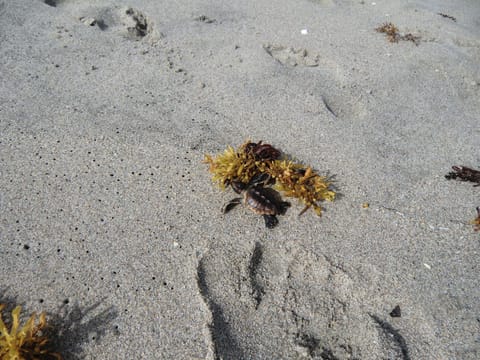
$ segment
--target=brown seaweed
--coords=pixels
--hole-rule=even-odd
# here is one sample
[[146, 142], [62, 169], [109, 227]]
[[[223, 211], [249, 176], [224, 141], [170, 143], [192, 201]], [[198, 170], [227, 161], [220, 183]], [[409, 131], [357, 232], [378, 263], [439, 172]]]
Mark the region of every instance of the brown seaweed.
[[387, 22], [376, 28], [375, 29], [376, 31], [381, 33], [385, 33], [389, 42], [396, 43], [400, 41], [400, 40], [413, 42], [417, 47], [420, 39], [419, 35], [418, 37], [410, 33], [405, 34], [401, 35], [398, 29], [394, 24], [390, 22]]
[[447, 18], [455, 22], [456, 22], [456, 18], [447, 14], [442, 13], [438, 13], [438, 15], [443, 16], [441, 17]]
[[468, 167], [462, 166], [452, 166], [453, 171], [455, 172], [449, 172], [446, 176], [445, 174], [445, 178], [449, 180], [454, 179], [462, 181], [467, 181], [471, 182], [476, 183], [475, 187], [480, 185], [480, 171]]

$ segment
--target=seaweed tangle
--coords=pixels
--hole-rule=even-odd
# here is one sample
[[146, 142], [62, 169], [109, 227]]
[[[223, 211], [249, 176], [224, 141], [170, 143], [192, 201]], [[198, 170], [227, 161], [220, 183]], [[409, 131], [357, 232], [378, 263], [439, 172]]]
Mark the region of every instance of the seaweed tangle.
[[416, 36], [410, 33], [404, 34], [405, 35], [400, 34], [398, 29], [394, 24], [390, 22], [386, 22], [380, 26], [375, 29], [376, 31], [381, 33], [385, 33], [389, 42], [396, 43], [397, 43], [401, 40], [408, 41], [412, 41], [415, 45], [419, 46], [418, 45], [420, 38], [419, 36]]
[[36, 313], [33, 313], [23, 326], [20, 326], [20, 320], [21, 306], [16, 306], [11, 313], [11, 320], [8, 328], [2, 317], [2, 312], [5, 307], [5, 304], [0, 304], [0, 360], [31, 360], [62, 359], [61, 355], [55, 352], [50, 349], [50, 341], [45, 334], [47, 327], [46, 317], [45, 313], [41, 313], [37, 319]]
[[306, 205], [299, 215], [301, 215], [312, 206], [317, 215], [321, 217], [322, 209], [318, 203], [325, 200], [334, 201], [336, 193], [331, 188], [331, 182], [325, 177], [321, 176], [311, 167], [293, 161], [271, 145], [260, 142], [256, 143], [247, 141], [236, 150], [230, 146], [221, 154], [215, 157], [206, 154], [204, 162], [210, 165], [209, 170], [213, 174], [212, 181], [218, 184], [223, 190], [234, 182], [250, 183], [253, 179], [265, 175], [268, 179], [264, 185], [274, 184], [274, 188], [287, 197], [295, 197]]

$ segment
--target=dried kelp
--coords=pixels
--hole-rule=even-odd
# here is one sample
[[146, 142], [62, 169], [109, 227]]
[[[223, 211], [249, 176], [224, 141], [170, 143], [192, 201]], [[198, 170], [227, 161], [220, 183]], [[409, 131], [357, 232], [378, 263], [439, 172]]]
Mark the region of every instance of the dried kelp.
[[477, 184], [473, 186], [480, 186], [480, 171], [468, 167], [462, 166], [452, 166], [453, 171], [455, 172], [449, 172], [446, 176], [445, 174], [445, 178], [449, 180], [452, 179], [456, 179], [462, 181], [467, 181], [476, 183]]
[[210, 165], [210, 171], [213, 175], [213, 181], [219, 184], [222, 189], [234, 182], [250, 183], [252, 179], [266, 174], [270, 180], [266, 183], [273, 183], [276, 190], [282, 192], [284, 196], [297, 198], [305, 204], [305, 208], [301, 211], [300, 215], [311, 207], [320, 217], [322, 208], [317, 203], [325, 200], [334, 201], [335, 193], [331, 188], [331, 182], [317, 173], [310, 167], [293, 161], [284, 155], [280, 151], [269, 144], [247, 142], [236, 150], [229, 146], [224, 153], [214, 157], [210, 155], [205, 155], [205, 162]]
[[455, 22], [457, 21], [456, 18], [450, 15], [443, 13], [438, 13], [438, 15], [443, 16], [441, 17], [447, 18]]
[[59, 360], [63, 358], [58, 353], [52, 352], [49, 348], [49, 339], [44, 333], [47, 326], [45, 313], [40, 314], [37, 322], [37, 317], [34, 312], [24, 325], [20, 328], [20, 318], [21, 306], [15, 307], [11, 314], [11, 322], [9, 330], [2, 317], [2, 312], [6, 305], [0, 304], [0, 360], [14, 360], [55, 359]]
[[[453, 180], [466, 181], [476, 183], [474, 187], [480, 186], [480, 171], [468, 167], [462, 166], [452, 166], [453, 172], [450, 172], [444, 177], [449, 180], [455, 179]], [[474, 231], [480, 231], [480, 207], [476, 207], [478, 217], [471, 221], [474, 226]]]

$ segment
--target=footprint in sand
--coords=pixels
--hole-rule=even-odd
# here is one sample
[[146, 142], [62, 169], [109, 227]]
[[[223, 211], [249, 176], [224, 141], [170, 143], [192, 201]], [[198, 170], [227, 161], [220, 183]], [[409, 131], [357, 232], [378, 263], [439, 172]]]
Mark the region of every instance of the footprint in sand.
[[140, 40], [152, 34], [153, 34], [153, 27], [147, 16], [140, 11], [131, 7], [114, 7], [99, 8], [87, 10], [85, 15], [79, 17], [79, 20], [90, 26], [98, 26], [99, 30], [116, 32], [132, 40]]
[[263, 45], [264, 50], [273, 58], [279, 62], [283, 65], [292, 67], [299, 66], [314, 67], [319, 65], [319, 56], [311, 54], [305, 49], [295, 49], [291, 47], [287, 47], [279, 45], [265, 44], [267, 45]]
[[78, 20], [88, 26], [96, 27], [101, 31], [117, 33], [131, 40], [137, 40], [148, 39], [151, 41], [157, 41], [160, 37], [158, 33], [154, 28], [152, 22], [144, 13], [139, 10], [129, 6], [122, 7], [118, 6], [104, 7], [87, 6], [79, 4], [73, 1], [61, 0], [42, 0], [46, 5], [57, 8], [64, 7], [76, 7], [79, 13]]
[[200, 260], [197, 270], [197, 279], [199, 291], [211, 313], [212, 319], [208, 326], [216, 358], [260, 358], [271, 359], [283, 357], [309, 359], [344, 359], [391, 358], [407, 360], [411, 358], [408, 342], [394, 325], [388, 322], [388, 317], [367, 311], [366, 300], [372, 297], [340, 266], [323, 256], [302, 249], [288, 250], [257, 242], [250, 248], [238, 244], [236, 249], [225, 249], [218, 243]]

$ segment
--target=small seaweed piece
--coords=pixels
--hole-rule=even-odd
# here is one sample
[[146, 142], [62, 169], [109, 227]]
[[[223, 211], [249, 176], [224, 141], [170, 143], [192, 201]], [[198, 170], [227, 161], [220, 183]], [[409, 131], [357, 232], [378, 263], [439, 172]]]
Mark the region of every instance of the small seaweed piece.
[[438, 15], [443, 16], [441, 17], [447, 18], [455, 22], [456, 22], [456, 18], [447, 14], [442, 13], [438, 13]]
[[410, 33], [403, 35], [400, 34], [398, 29], [393, 23], [389, 22], [383, 24], [375, 29], [377, 32], [384, 33], [386, 34], [387, 38], [390, 42], [395, 43], [399, 42], [399, 40], [408, 41], [412, 41], [415, 45], [419, 46], [418, 45], [420, 38], [419, 36], [416, 36]]
[[410, 33], [408, 33], [399, 37], [401, 38], [399, 39], [406, 41], [411, 41], [417, 46], [418, 46], [420, 38], [420, 36], [416, 36]]
[[217, 21], [214, 19], [212, 19], [208, 17], [205, 15], [201, 15], [193, 19], [196, 21], [202, 22], [208, 24], [214, 23]]
[[333, 201], [335, 197], [335, 192], [330, 189], [331, 182], [326, 179], [315, 172], [311, 167], [296, 163], [290, 160], [277, 160], [270, 163], [264, 171], [276, 180], [275, 188], [283, 193], [287, 197], [295, 197], [299, 199], [305, 204], [305, 208], [300, 212], [299, 216], [312, 207], [319, 217], [323, 209], [316, 203], [324, 200]]
[[24, 325], [20, 329], [20, 318], [21, 306], [16, 306], [11, 313], [11, 325], [9, 330], [3, 320], [1, 312], [6, 306], [0, 303], [0, 360], [31, 360], [52, 359], [61, 360], [62, 358], [60, 354], [50, 351], [48, 346], [49, 340], [44, 334], [45, 329], [47, 326], [45, 313], [41, 313], [38, 318], [38, 323], [36, 317], [36, 313], [33, 313]]
[[398, 28], [392, 23], [390, 22], [386, 22], [380, 26], [375, 29], [376, 31], [381, 33], [385, 33], [387, 37], [390, 42], [398, 42], [400, 35], [398, 32]]
[[234, 181], [239, 181], [243, 183], [249, 183], [254, 176], [258, 175], [258, 170], [256, 166], [256, 160], [254, 154], [251, 152], [247, 152], [242, 149], [240, 151], [236, 151], [233, 147], [229, 146], [224, 152], [224, 153], [214, 158], [206, 153], [204, 163], [208, 163], [210, 166], [210, 172], [213, 173], [213, 181], [218, 183], [223, 190], [225, 186], [230, 184]]
[[480, 231], [480, 207], [477, 207], [476, 209], [477, 213], [477, 217], [471, 221], [471, 224], [474, 225], [474, 231]]
[[449, 180], [453, 179], [457, 179], [461, 181], [467, 181], [477, 183], [477, 184], [473, 186], [480, 186], [480, 171], [468, 167], [462, 166], [452, 166], [453, 171], [455, 172], [449, 172], [446, 176], [445, 174], [445, 178]]
[[262, 144], [262, 141], [255, 143], [248, 141], [240, 147], [244, 152], [251, 152], [256, 160], [269, 161], [275, 160], [281, 158], [281, 152], [269, 144]]

